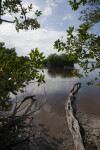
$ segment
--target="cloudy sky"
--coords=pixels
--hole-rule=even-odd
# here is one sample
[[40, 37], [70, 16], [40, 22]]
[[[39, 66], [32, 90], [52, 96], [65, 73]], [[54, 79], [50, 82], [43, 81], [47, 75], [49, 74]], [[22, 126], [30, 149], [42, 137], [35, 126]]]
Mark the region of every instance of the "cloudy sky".
[[[68, 0], [28, 0], [23, 0], [23, 4], [26, 6], [30, 4], [31, 2], [33, 5], [33, 9], [36, 10], [38, 10], [37, 9], [42, 11], [42, 15], [38, 18], [38, 20], [41, 26], [41, 28], [32, 31], [32, 30], [27, 31], [21, 30], [20, 30], [19, 34], [15, 29], [14, 24], [2, 23], [4, 24], [0, 25], [0, 41], [6, 42], [5, 43], [7, 48], [8, 47], [15, 47], [18, 54], [19, 55], [28, 55], [31, 49], [34, 48], [38, 47], [40, 52], [44, 52], [44, 55], [48, 56], [51, 53], [57, 53], [57, 50], [53, 49], [53, 47], [54, 41], [55, 41], [59, 38], [64, 37], [65, 40], [66, 38], [66, 30], [67, 30], [69, 26], [75, 26], [75, 28], [77, 28], [80, 22], [78, 20], [80, 10], [82, 10], [82, 6], [79, 11], [72, 11], [71, 7], [68, 2]], [[33, 12], [32, 12], [28, 14], [30, 18], [31, 17], [35, 17], [34, 16]], [[9, 16], [5, 16], [8, 17], [9, 20]]]

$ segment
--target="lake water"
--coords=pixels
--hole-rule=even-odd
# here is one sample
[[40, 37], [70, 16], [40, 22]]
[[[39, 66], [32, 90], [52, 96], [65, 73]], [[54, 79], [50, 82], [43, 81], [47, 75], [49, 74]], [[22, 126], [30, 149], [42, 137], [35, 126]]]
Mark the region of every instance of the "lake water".
[[[69, 69], [66, 70], [58, 68], [54, 69], [52, 68], [50, 69], [44, 69], [45, 79], [46, 83], [42, 84], [38, 87], [37, 83], [31, 83], [27, 86], [26, 90], [27, 91], [23, 94], [18, 93], [17, 100], [19, 100], [23, 99], [23, 97], [30, 95], [36, 95], [34, 99], [37, 99], [37, 105], [41, 104], [43, 101], [44, 97], [46, 97], [47, 101], [45, 105], [35, 113], [33, 113], [34, 118], [32, 124], [33, 122], [33, 134], [34, 132], [34, 127], [35, 125], [37, 130], [38, 129], [39, 134], [37, 139], [36, 138], [37, 148], [38, 149], [43, 148], [41, 149], [56, 150], [62, 150], [66, 149], [71, 150], [75, 149], [72, 137], [70, 132], [69, 131], [66, 119], [65, 108], [65, 102], [71, 89], [75, 83], [80, 82], [81, 82], [82, 86], [78, 93], [76, 106], [77, 110], [93, 116], [99, 117], [100, 115], [100, 87], [94, 86], [96, 85], [88, 86], [86, 84], [87, 81], [91, 81], [98, 72], [100, 70], [98, 69], [91, 73], [89, 73], [89, 77], [80, 79], [77, 77], [73, 76], [71, 72], [73, 70]], [[34, 149], [34, 137], [33, 140], [31, 138], [31, 149]], [[21, 144], [19, 147], [15, 148], [15, 150], [24, 149]], [[42, 141], [37, 141], [38, 140], [41, 139], [42, 137]], [[79, 69], [77, 66], [76, 67]]]
[[[78, 94], [77, 99], [77, 109], [81, 109], [79, 110], [82, 111], [91, 115], [98, 116], [100, 115], [100, 87], [94, 86], [96, 85], [89, 86], [85, 83], [88, 81], [92, 81], [90, 80], [94, 79], [95, 75], [98, 73], [99, 69], [98, 69], [91, 73], [89, 73], [89, 77], [88, 78], [84, 77], [80, 79], [77, 77], [73, 76], [71, 72], [73, 70], [69, 69], [65, 70], [60, 68], [53, 69], [53, 68], [51, 69], [44, 69], [45, 79], [46, 83], [39, 86], [36, 84], [30, 83], [30, 84], [27, 88], [27, 92], [30, 93], [34, 94], [36, 95], [36, 99], [40, 100], [46, 96], [47, 99], [50, 103], [50, 107], [58, 107], [59, 111], [62, 109], [64, 109], [65, 100], [66, 100], [69, 93], [73, 85], [78, 82], [81, 82], [82, 86]], [[48, 108], [49, 110], [49, 107]]]

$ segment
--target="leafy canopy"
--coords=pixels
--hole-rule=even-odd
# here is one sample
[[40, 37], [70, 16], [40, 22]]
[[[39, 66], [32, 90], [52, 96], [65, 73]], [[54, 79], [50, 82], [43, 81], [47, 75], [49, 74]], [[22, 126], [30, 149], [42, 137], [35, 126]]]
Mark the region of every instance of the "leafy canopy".
[[9, 49], [5, 47], [4, 43], [0, 43], [0, 94], [0, 102], [2, 106], [5, 102], [6, 102], [10, 100], [10, 93], [14, 93], [12, 94], [16, 95], [18, 91], [24, 92], [23, 89], [28, 83], [29, 85], [29, 81], [34, 80], [36, 82], [38, 82], [38, 85], [43, 82], [45, 82], [44, 79], [44, 75], [40, 74], [39, 71], [41, 68], [42, 70], [42, 61], [44, 58], [43, 53], [39, 53], [38, 49], [37, 48], [30, 51], [32, 52], [28, 55], [30, 56], [20, 56], [22, 57], [17, 56], [16, 51], [15, 53], [15, 48], [13, 48]]
[[[97, 68], [100, 68], [100, 37], [99, 33], [100, 31], [97, 32], [97, 34], [92, 32], [91, 34], [91, 29], [95, 24], [100, 22], [100, 3], [98, 0], [94, 2], [95, 5], [89, 2], [91, 1], [86, 2], [85, 0], [81, 0], [78, 2], [75, 0], [73, 1], [69, 1], [70, 5], [71, 5], [73, 10], [77, 10], [80, 4], [83, 3], [83, 5], [89, 4], [86, 6], [90, 7], [82, 11], [81, 12], [82, 16], [78, 19], [80, 20], [84, 21], [83, 22], [76, 31], [76, 34], [74, 27], [69, 27], [69, 29], [67, 31], [67, 39], [66, 43], [61, 40], [58, 39], [54, 44], [54, 48], [58, 49], [58, 51], [62, 51], [65, 50], [71, 60], [77, 60], [77, 63], [82, 67], [84, 72], [87, 77], [88, 75], [88, 73], [93, 71]], [[99, 79], [96, 76], [94, 80], [93, 78], [93, 81], [87, 83], [89, 84], [93, 84], [94, 81]], [[84, 76], [83, 75], [82, 73], [74, 72], [80, 77]], [[90, 66], [89, 62], [90, 60], [97, 62], [94, 64], [92, 62]], [[99, 81], [97, 85], [100, 86], [100, 82]], [[98, 75], [99, 77], [100, 75], [100, 71]]]
[[[0, 0], [0, 24], [2, 24], [2, 22], [14, 23], [15, 25], [16, 30], [19, 31], [19, 29], [23, 29], [28, 30], [29, 28], [32, 29], [36, 29], [40, 27], [40, 25], [37, 20], [38, 19], [36, 18], [41, 15], [41, 11], [37, 10], [35, 11], [32, 5], [32, 3], [27, 6], [22, 3], [22, 0]], [[36, 16], [35, 18], [32, 18], [28, 17], [29, 12], [30, 13], [34, 13], [32, 14]], [[8, 15], [9, 16], [10, 16], [11, 19], [10, 20], [6, 19]]]

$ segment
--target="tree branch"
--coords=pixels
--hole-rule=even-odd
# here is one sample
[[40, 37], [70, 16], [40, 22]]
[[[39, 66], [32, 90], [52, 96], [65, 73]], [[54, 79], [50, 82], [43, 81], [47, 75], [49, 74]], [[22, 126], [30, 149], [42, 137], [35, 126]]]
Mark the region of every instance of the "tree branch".
[[[5, 20], [0, 18], [0, 21], [10, 23], [14, 23], [14, 21]], [[1, 15], [0, 14], [0, 16], [1, 16]]]
[[19, 3], [20, 6], [24, 15], [25, 19], [26, 22], [26, 15], [25, 11], [24, 11], [21, 3]]

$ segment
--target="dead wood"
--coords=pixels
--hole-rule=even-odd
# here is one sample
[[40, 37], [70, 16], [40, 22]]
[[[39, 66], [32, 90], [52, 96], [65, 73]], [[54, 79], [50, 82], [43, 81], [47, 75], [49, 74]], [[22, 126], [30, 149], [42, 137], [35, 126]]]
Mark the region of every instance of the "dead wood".
[[66, 115], [68, 126], [73, 138], [76, 150], [85, 150], [82, 139], [80, 132], [80, 128], [78, 122], [73, 113], [73, 109], [72, 105], [73, 101], [74, 101], [79, 89], [80, 89], [81, 85], [81, 83], [76, 83], [71, 90], [67, 100], [66, 101], [65, 107]]

